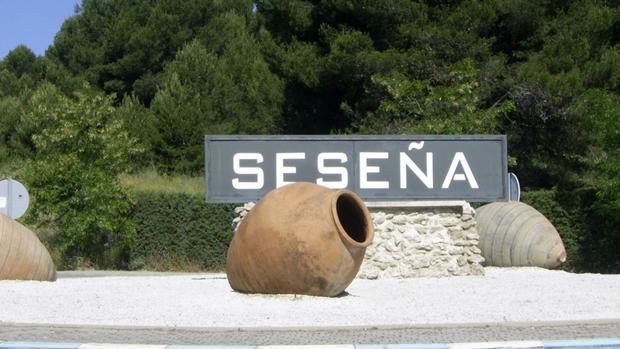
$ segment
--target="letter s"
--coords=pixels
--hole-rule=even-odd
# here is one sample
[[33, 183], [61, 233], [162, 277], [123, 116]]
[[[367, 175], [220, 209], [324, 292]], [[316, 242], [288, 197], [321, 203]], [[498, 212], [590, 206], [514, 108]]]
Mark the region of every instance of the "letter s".
[[237, 178], [232, 178], [232, 184], [235, 189], [259, 189], [263, 188], [264, 184], [264, 174], [263, 170], [259, 167], [242, 167], [240, 163], [243, 160], [254, 160], [258, 165], [264, 161], [262, 154], [256, 153], [236, 153], [233, 157], [233, 170], [235, 174], [246, 175], [256, 175], [256, 182], [242, 182]]

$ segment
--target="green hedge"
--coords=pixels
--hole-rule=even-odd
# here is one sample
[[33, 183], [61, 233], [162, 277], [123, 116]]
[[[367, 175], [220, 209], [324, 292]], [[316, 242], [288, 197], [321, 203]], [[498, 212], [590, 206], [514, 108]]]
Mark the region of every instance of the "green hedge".
[[576, 213], [570, 209], [568, 210], [559, 203], [557, 197], [558, 193], [554, 190], [538, 190], [536, 191], [524, 192], [522, 196], [522, 201], [527, 204], [535, 208], [551, 221], [561, 236], [567, 252], [567, 262], [562, 266], [564, 269], [573, 270], [578, 269], [582, 263], [580, 249], [581, 242], [580, 239], [584, 232], [584, 227], [579, 222]]
[[522, 201], [536, 208], [552, 222], [560, 234], [567, 250], [567, 262], [562, 268], [574, 271], [612, 273], [620, 273], [620, 234], [617, 229], [620, 224], [620, 217], [611, 215], [599, 209], [600, 199], [594, 189], [581, 189], [570, 191], [542, 190], [523, 192]]
[[132, 244], [130, 259], [130, 269], [178, 270], [193, 271], [204, 270], [220, 270], [224, 267], [227, 249], [232, 237], [232, 223], [235, 205], [227, 205], [205, 204], [203, 195], [181, 193], [137, 192], [133, 195], [135, 203], [134, 217], [137, 227], [135, 238]]

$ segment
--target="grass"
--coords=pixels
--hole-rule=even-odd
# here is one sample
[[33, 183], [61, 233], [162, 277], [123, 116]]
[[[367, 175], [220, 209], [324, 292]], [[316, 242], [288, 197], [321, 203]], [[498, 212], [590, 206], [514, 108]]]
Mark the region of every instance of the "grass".
[[204, 176], [194, 177], [183, 175], [163, 175], [158, 173], [153, 169], [147, 169], [138, 173], [130, 174], [125, 174], [120, 177], [121, 184], [131, 191], [153, 191], [171, 193], [183, 193], [204, 195], [205, 189], [205, 180]]

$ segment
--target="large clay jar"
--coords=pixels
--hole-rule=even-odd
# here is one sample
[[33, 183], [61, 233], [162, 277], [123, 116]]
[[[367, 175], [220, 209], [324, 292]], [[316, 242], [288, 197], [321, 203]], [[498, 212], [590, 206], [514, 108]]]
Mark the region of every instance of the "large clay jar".
[[226, 269], [229, 283], [234, 290], [247, 293], [298, 294], [325, 296], [335, 296], [341, 294], [352, 281], [358, 272], [364, 257], [366, 247], [370, 245], [374, 236], [373, 223], [367, 208], [357, 194], [348, 190], [333, 190], [311, 183], [297, 182], [272, 191], [262, 198], [246, 216], [240, 225], [228, 250]]
[[504, 267], [521, 266], [532, 266], [546, 268], [556, 268], [566, 260], [566, 251], [560, 236], [551, 222], [543, 215], [532, 207], [520, 202], [495, 202], [476, 209], [476, 215], [478, 230], [480, 236], [479, 247], [487, 265]]
[[56, 270], [50, 254], [34, 233], [16, 221], [0, 213], [0, 280], [28, 280], [51, 281], [56, 280]]

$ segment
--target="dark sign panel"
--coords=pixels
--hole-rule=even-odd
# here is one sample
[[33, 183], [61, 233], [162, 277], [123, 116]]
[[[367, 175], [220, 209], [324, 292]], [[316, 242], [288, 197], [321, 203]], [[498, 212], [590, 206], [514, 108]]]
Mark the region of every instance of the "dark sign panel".
[[205, 140], [206, 174], [206, 202], [244, 202], [257, 200], [273, 189], [297, 181], [313, 182], [331, 188], [347, 188], [354, 191], [367, 201], [411, 200], [441, 200], [456, 199], [481, 202], [507, 199], [507, 187], [506, 136], [207, 136]]

